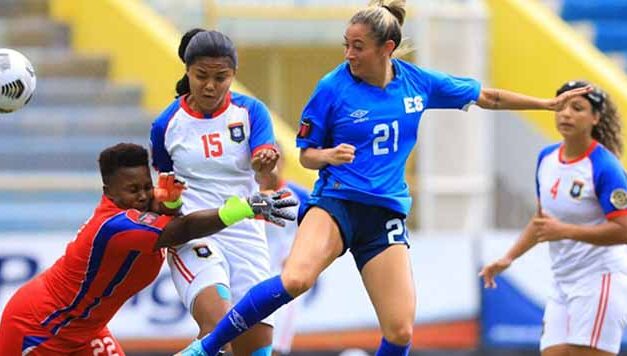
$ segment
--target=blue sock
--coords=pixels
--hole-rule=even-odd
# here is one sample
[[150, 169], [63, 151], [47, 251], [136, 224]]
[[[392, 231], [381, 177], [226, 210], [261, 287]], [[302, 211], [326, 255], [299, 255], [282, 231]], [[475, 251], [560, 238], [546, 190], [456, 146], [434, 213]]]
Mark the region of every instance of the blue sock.
[[381, 343], [375, 355], [376, 356], [406, 356], [409, 354], [409, 350], [411, 345], [411, 341], [408, 345], [399, 345], [393, 344], [389, 342], [383, 337]]
[[202, 346], [209, 356], [213, 356], [217, 354], [220, 348], [271, 314], [279, 308], [293, 299], [286, 291], [279, 276], [276, 276], [260, 283], [253, 287], [248, 292], [218, 323], [215, 329], [201, 340]]

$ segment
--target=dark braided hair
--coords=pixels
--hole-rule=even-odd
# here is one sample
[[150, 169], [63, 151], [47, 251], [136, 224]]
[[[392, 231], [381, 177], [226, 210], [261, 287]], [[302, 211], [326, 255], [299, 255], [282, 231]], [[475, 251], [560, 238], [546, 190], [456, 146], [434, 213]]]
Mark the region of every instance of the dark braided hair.
[[[186, 32], [181, 39], [178, 49], [178, 55], [182, 62], [185, 63], [184, 54], [185, 56], [185, 51], [192, 37], [198, 33], [205, 30], [197, 27]], [[177, 97], [185, 94], [190, 92], [189, 85], [189, 79], [186, 73], [177, 83], [176, 86]]]

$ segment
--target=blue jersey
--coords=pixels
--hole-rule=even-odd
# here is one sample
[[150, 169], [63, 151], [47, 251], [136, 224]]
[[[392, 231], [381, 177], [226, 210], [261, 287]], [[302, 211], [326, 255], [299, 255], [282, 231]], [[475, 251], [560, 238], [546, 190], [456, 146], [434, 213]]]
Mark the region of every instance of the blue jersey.
[[418, 126], [423, 112], [427, 109], [464, 109], [479, 99], [481, 84], [473, 79], [455, 77], [432, 70], [428, 70], [398, 59], [392, 59], [395, 77], [385, 88], [373, 86], [353, 76], [346, 61], [322, 78], [305, 108], [302, 115], [296, 146], [303, 148], [330, 148], [342, 143], [355, 145], [356, 151], [353, 163], [336, 166], [328, 165], [320, 170], [312, 195], [312, 199], [323, 196], [355, 201], [388, 208], [406, 215], [411, 207], [411, 199], [405, 177], [405, 167], [407, 159], [417, 140]]

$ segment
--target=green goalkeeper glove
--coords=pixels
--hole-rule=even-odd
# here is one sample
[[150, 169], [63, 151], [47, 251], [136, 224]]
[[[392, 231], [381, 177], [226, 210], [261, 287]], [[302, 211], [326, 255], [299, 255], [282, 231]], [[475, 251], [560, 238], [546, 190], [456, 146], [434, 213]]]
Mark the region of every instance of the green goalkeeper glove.
[[282, 227], [286, 225], [285, 220], [293, 221], [296, 217], [293, 213], [285, 208], [293, 207], [298, 205], [297, 199], [292, 198], [290, 193], [284, 190], [280, 190], [269, 195], [262, 193], [256, 193], [246, 199], [241, 198], [234, 196], [228, 199], [218, 212], [219, 217], [226, 226], [230, 226], [246, 218], [259, 218], [275, 224]]

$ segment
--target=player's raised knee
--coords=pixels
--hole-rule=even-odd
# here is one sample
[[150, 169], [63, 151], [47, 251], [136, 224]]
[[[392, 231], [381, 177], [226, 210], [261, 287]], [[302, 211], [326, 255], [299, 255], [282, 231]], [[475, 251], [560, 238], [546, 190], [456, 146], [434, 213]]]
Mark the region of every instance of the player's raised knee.
[[397, 345], [405, 345], [409, 344], [412, 340], [413, 334], [413, 326], [411, 322], [405, 323], [394, 323], [393, 325], [385, 326], [383, 328], [384, 337], [390, 342]]
[[315, 282], [316, 278], [315, 276], [310, 276], [305, 273], [299, 272], [293, 272], [288, 270], [284, 270], [281, 276], [284, 286], [286, 290], [291, 296], [296, 297], [302, 294], [311, 288]]

